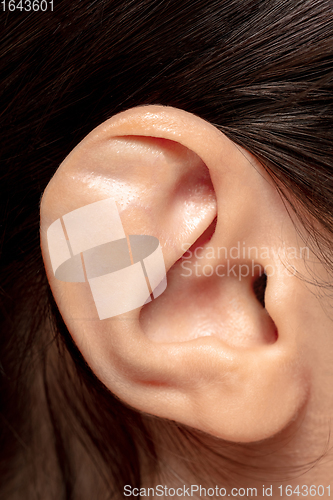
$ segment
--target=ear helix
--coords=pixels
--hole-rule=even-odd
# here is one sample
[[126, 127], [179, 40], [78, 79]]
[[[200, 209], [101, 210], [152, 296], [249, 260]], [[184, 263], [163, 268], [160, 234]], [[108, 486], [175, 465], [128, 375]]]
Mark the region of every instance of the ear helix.
[[98, 201], [72, 211], [52, 223], [47, 231], [47, 238], [52, 268], [55, 276], [58, 280], [69, 282], [83, 282], [88, 281], [97, 310], [98, 315], [101, 320], [125, 313], [142, 306], [162, 294], [167, 285], [165, 268], [161, 246], [156, 237], [147, 235], [130, 235], [126, 237], [117, 208], [116, 202], [112, 198]]

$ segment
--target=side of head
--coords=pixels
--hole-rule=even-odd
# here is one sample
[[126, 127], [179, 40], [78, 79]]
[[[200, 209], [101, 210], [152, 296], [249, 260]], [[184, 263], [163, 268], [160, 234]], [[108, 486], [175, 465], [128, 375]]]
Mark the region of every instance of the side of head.
[[[172, 422], [181, 429], [195, 429], [235, 446], [271, 439], [299, 419], [300, 411], [313, 403], [326, 422], [330, 417], [331, 344], [330, 299], [312, 282], [331, 283], [330, 276], [315, 254], [318, 241], [324, 258], [330, 265], [332, 226], [332, 98], [330, 61], [332, 52], [330, 1], [278, 2], [211, 2], [207, 11], [207, 1], [159, 2], [120, 2], [58, 4], [57, 13], [35, 13], [24, 18], [24, 38], [17, 26], [17, 18], [9, 17], [4, 35], [5, 53], [3, 89], [7, 106], [3, 116], [3, 206], [5, 210], [2, 289], [4, 314], [2, 348], [4, 418], [13, 430], [3, 438], [3, 490], [27, 496], [27, 484], [33, 497], [33, 476], [43, 491], [48, 491], [53, 476], [52, 490], [90, 496], [78, 478], [84, 461], [86, 476], [94, 484], [98, 476], [120, 495], [123, 483], [139, 484], [159, 461], [146, 422], [167, 427]], [[125, 235], [149, 235], [159, 239], [167, 272], [168, 288], [155, 300], [122, 316], [99, 320], [89, 283], [65, 283], [54, 278], [46, 235], [50, 225], [76, 210], [107, 198], [115, 202]], [[41, 206], [42, 249], [47, 275], [39, 250], [39, 200], [45, 189]], [[225, 460], [225, 477], [238, 460]], [[289, 198], [284, 203], [275, 186]], [[309, 255], [299, 249], [310, 246]]]

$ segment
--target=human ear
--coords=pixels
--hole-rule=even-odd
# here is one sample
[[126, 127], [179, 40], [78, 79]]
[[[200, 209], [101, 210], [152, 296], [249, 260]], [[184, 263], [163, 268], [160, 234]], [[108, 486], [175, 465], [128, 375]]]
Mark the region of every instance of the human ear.
[[[299, 333], [288, 321], [297, 278], [282, 272], [285, 268], [272, 252], [264, 255], [253, 250], [260, 248], [279, 248], [282, 237], [294, 242], [294, 228], [285, 207], [267, 173], [251, 154], [236, 145], [212, 125], [189, 113], [173, 108], [158, 106], [145, 106], [128, 110], [111, 118], [92, 131], [65, 159], [48, 185], [41, 202], [41, 246], [50, 285], [61, 314], [78, 348], [97, 377], [124, 402], [138, 410], [179, 422], [224, 439], [241, 442], [250, 442], [270, 437], [288, 425], [306, 402], [309, 387], [308, 367], [299, 348]], [[57, 238], [48, 237], [49, 228], [59, 226], [62, 238], [72, 240], [65, 222], [74, 214], [86, 214], [73, 229], [92, 241], [87, 246], [93, 248], [104, 242], [109, 230], [104, 224], [110, 205], [113, 211], [109, 218], [125, 231], [112, 239], [119, 240], [135, 235], [155, 236], [161, 248], [167, 276], [167, 286], [155, 299], [151, 288], [146, 303], [142, 296], [140, 306], [101, 319], [86, 274], [80, 282], [64, 278], [57, 279], [52, 255], [57, 254]], [[268, 277], [264, 300], [258, 300], [253, 286], [266, 269]], [[84, 251], [77, 253], [78, 266], [84, 266]], [[129, 286], [128, 293], [135, 298], [137, 289]], [[86, 226], [91, 209], [95, 214]], [[96, 231], [84, 230], [94, 225]], [[103, 292], [111, 302], [106, 287]]]

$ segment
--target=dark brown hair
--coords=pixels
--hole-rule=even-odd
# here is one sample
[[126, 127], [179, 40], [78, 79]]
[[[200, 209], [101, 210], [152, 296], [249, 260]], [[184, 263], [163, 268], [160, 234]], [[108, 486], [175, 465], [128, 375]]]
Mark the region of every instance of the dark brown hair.
[[[214, 124], [235, 142], [245, 147], [261, 160], [287, 196], [292, 192], [295, 208], [309, 228], [314, 240], [319, 239], [324, 259], [330, 263], [333, 222], [333, 116], [333, 6], [331, 0], [100, 0], [68, 1], [54, 1], [54, 12], [6, 12], [1, 14], [1, 189], [1, 310], [0, 361], [1, 379], [0, 498], [23, 498], [64, 499], [107, 498], [121, 496], [124, 485], [140, 486], [144, 472], [158, 468], [158, 454], [145, 416], [126, 406], [110, 393], [92, 373], [74, 344], [55, 305], [49, 289], [39, 248], [39, 199], [48, 182], [60, 163], [77, 143], [96, 126], [112, 115], [133, 106], [150, 103], [175, 106], [196, 114]], [[305, 214], [311, 214], [320, 225], [315, 229]]]

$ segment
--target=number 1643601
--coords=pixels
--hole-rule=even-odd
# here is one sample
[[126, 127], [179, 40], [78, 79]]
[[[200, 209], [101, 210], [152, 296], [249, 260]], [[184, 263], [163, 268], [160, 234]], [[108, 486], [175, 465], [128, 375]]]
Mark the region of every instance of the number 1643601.
[[8, 11], [12, 12], [17, 11], [25, 12], [34, 11], [34, 12], [41, 11], [53, 11], [53, 0], [2, 0], [1, 3], [3, 11]]

